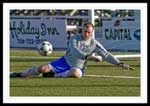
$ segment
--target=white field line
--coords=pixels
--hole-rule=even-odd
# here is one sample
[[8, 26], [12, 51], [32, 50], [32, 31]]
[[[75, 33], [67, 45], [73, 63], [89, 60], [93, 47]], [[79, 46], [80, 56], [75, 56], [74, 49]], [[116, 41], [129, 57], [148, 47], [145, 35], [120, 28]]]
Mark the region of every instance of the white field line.
[[[132, 58], [138, 58], [142, 56], [139, 54], [132, 54], [130, 55], [115, 55], [113, 56], [119, 59], [124, 59], [129, 58], [127, 59]], [[100, 56], [98, 56], [96, 57], [102, 60], [102, 57]]]
[[[37, 59], [40, 58], [38, 59], [45, 58], [60, 58], [58, 57], [54, 56], [56, 57], [46, 56], [39, 56], [41, 57], [33, 56], [11, 56], [9, 57], [16, 58], [33, 58]], [[135, 54], [131, 55], [113, 55], [116, 57], [120, 59], [127, 58], [128, 58], [140, 57], [140, 54]], [[96, 56], [101, 59], [103, 58], [100, 56]]]
[[132, 54], [130, 55], [113, 55], [117, 58], [130, 58], [137, 57], [141, 57], [141, 54]]
[[128, 76], [113, 76], [101, 75], [85, 75], [83, 76], [90, 77], [95, 77], [108, 78], [125, 78], [130, 79], [128, 78], [135, 79], [140, 79], [140, 77], [136, 77]]
[[52, 56], [54, 57], [46, 56], [41, 56], [39, 57], [35, 56], [9, 56], [12, 58], [22, 58], [27, 59], [32, 58], [33, 59], [37, 59], [48, 58], [46, 59], [51, 58], [58, 58], [60, 57], [56, 57]]
[[[136, 77], [128, 76], [113, 76], [101, 75], [83, 75], [86, 77], [101, 78], [118, 78], [131, 79], [140, 79], [140, 77]], [[14, 72], [9, 72], [12, 73]]]

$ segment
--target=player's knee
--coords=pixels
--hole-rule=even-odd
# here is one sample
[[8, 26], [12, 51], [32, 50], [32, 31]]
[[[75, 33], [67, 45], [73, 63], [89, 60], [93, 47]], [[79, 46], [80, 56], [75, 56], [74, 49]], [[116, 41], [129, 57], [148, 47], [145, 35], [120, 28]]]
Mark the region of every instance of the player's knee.
[[82, 76], [82, 71], [81, 70], [77, 68], [72, 68], [74, 69], [71, 69], [70, 77], [79, 78], [83, 77]]
[[38, 70], [42, 73], [46, 73], [50, 72], [51, 69], [50, 68], [47, 64], [46, 65], [42, 65], [38, 67], [40, 68]]

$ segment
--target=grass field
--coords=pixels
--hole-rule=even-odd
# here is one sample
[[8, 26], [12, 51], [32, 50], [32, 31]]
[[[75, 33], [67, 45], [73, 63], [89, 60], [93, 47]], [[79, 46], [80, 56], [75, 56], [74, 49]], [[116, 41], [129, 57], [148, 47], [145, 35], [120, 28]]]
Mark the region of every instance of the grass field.
[[[140, 58], [138, 58], [131, 60], [127, 61], [127, 60], [122, 61], [134, 67], [135, 67], [136, 70], [132, 71], [133, 70], [126, 70], [119, 67], [116, 67], [104, 61], [100, 63], [88, 62], [88, 65], [85, 71], [85, 76], [79, 79], [73, 78], [44, 78], [40, 75], [33, 78], [10, 78], [10, 96], [140, 96]], [[19, 50], [11, 49], [10, 52], [10, 72], [20, 72], [35, 65], [38, 65], [46, 63], [55, 59], [60, 56], [61, 56], [66, 52], [62, 51], [53, 51], [53, 52], [49, 58], [46, 57], [42, 58], [41, 57], [37, 52], [38, 51], [30, 50]], [[111, 54], [121, 54], [123, 53], [119, 53], [115, 52]], [[90, 76], [87, 75], [96, 75], [97, 76]]]

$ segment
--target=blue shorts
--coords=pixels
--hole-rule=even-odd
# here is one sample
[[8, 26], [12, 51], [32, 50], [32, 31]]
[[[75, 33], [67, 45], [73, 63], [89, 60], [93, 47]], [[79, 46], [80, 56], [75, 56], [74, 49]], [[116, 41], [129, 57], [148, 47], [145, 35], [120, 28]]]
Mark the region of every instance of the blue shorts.
[[[55, 73], [61, 73], [71, 69], [72, 67], [68, 65], [68, 64], [65, 59], [63, 55], [61, 58], [60, 56], [60, 58], [49, 63], [50, 67], [51, 65], [53, 70]], [[82, 73], [83, 76], [84, 71], [85, 70], [81, 69]]]

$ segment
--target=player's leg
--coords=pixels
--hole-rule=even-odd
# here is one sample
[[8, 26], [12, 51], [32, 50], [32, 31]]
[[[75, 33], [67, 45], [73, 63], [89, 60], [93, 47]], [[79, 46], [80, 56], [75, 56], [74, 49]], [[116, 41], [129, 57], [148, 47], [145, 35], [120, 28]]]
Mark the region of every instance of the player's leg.
[[10, 77], [23, 77], [34, 76], [39, 74], [38, 70], [38, 66], [34, 66], [22, 72], [14, 72], [10, 74]]
[[[54, 71], [58, 71], [57, 70], [53, 68], [57, 67], [61, 67], [58, 65], [62, 65], [63, 62], [64, 64], [64, 60], [63, 59], [65, 58], [61, 57], [60, 58], [51, 62], [50, 63], [39, 66], [34, 66], [28, 69], [23, 72], [19, 73], [12, 73], [11, 72], [10, 77], [24, 77], [33, 76], [37, 75], [41, 73], [46, 73], [50, 74], [51, 77], [55, 76], [54, 75], [54, 73], [59, 73]], [[43, 74], [46, 75], [48, 74]]]
[[39, 66], [35, 66], [19, 74], [21, 75], [18, 76], [24, 77], [33, 76], [37, 75], [41, 73], [49, 73], [51, 77], [70, 77], [79, 78], [83, 75], [83, 71], [80, 69], [75, 67], [71, 68], [66, 62], [64, 58], [65, 57], [63, 57], [59, 58], [59, 59], [52, 62], [48, 64], [46, 64]]
[[83, 71], [81, 69], [74, 67], [72, 68], [69, 69], [71, 70], [67, 70], [63, 72], [59, 73], [55, 73], [55, 77], [60, 78], [81, 78], [83, 75]]
[[[42, 72], [47, 74], [43, 74], [43, 77], [51, 77], [51, 73], [48, 72], [54, 72], [55, 73], [54, 77], [64, 77], [62, 78], [71, 77], [80, 78], [82, 76], [83, 72], [82, 70], [76, 67], [73, 67], [69, 66], [69, 65], [66, 61], [64, 57], [63, 56], [58, 59], [48, 64], [49, 68], [50, 66], [51, 71], [47, 70], [47, 72]], [[46, 67], [43, 67], [43, 69], [40, 69], [46, 71], [46, 68], [45, 70]]]
[[21, 77], [25, 77], [38, 75], [39, 74], [38, 69], [40, 67], [36, 66], [34, 66], [22, 72], [21, 73]]
[[51, 70], [53, 69], [47, 64], [46, 64], [39, 66], [35, 66], [21, 73], [22, 78], [23, 77], [32, 76], [39, 75], [41, 73], [49, 73], [47, 72], [51, 73], [55, 73]]
[[[21, 73], [20, 74], [19, 76], [24, 77], [33, 76], [37, 75], [41, 73], [47, 73], [52, 75], [50, 76], [54, 76], [54, 73], [60, 73], [60, 71], [62, 71], [66, 70], [70, 68], [69, 66], [65, 66], [67, 65], [62, 63], [65, 63], [64, 57], [63, 56], [58, 59], [51, 62], [50, 63], [39, 66], [35, 66], [30, 68], [31, 69], [28, 69]], [[14, 77], [14, 74], [17, 75], [18, 78], [18, 74], [15, 73], [10, 75], [13, 77]]]
[[18, 73], [12, 73], [11, 72], [10, 77], [26, 77], [38, 75], [41, 73], [50, 73], [54, 75], [54, 72], [53, 72], [51, 67], [47, 64], [43, 64], [45, 65], [38, 66], [34, 66], [22, 72]]
[[68, 74], [68, 77], [81, 78], [83, 75], [83, 71], [81, 69], [74, 67], [72, 68], [71, 68]]

